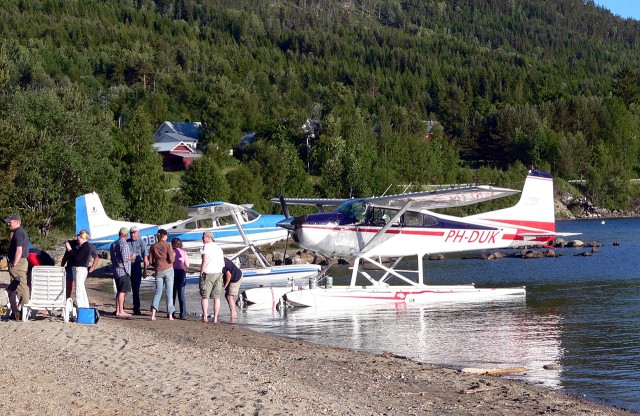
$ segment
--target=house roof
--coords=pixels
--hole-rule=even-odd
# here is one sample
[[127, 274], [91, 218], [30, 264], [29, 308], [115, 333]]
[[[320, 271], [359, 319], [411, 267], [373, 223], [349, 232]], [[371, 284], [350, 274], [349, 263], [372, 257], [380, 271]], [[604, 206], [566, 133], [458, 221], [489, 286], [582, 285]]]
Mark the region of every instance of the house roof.
[[201, 122], [185, 122], [169, 121], [165, 121], [159, 126], [154, 135], [154, 137], [159, 137], [162, 133], [160, 132], [169, 133], [174, 133], [178, 134], [194, 139], [198, 140], [200, 137], [200, 131], [202, 124]]
[[165, 133], [155, 140], [156, 143], [179, 142], [183, 142], [189, 144], [198, 143], [198, 139], [195, 139], [190, 137], [175, 133]]
[[250, 144], [253, 143], [256, 133], [257, 132], [247, 132], [249, 133], [244, 133], [239, 145], [241, 146], [245, 146]]

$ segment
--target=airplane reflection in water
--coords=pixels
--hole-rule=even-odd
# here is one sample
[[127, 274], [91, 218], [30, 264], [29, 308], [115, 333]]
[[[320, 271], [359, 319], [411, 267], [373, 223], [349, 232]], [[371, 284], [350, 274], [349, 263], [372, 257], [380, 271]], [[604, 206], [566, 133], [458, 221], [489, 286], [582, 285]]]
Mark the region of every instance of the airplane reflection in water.
[[506, 377], [525, 381], [551, 388], [560, 388], [561, 369], [547, 370], [542, 367], [548, 364], [559, 364], [564, 356], [561, 342], [560, 317], [553, 315], [536, 315], [526, 308], [525, 298], [511, 298], [495, 302], [439, 303], [428, 305], [398, 303], [337, 310], [309, 308], [286, 309], [285, 313], [248, 310], [242, 314], [246, 325], [257, 330], [317, 343], [359, 350], [378, 354], [389, 351], [419, 362], [463, 368], [468, 367], [490, 369], [526, 368], [526, 374], [513, 374]]

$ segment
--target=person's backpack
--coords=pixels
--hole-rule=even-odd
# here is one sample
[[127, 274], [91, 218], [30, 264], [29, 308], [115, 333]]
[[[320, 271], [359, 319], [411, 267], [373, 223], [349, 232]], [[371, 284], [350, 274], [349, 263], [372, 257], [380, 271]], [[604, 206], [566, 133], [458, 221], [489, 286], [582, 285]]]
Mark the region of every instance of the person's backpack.
[[116, 246], [117, 240], [110, 245], [110, 250], [109, 248], [110, 253], [110, 257], [112, 264], [112, 269], [114, 269], [117, 267], [117, 263]]

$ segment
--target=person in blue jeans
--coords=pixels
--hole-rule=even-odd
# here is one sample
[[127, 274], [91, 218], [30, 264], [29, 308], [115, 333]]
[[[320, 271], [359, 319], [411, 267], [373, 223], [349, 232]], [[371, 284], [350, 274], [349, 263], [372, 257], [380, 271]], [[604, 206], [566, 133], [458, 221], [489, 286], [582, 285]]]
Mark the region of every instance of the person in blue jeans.
[[133, 315], [142, 315], [140, 301], [140, 287], [142, 279], [146, 273], [147, 268], [149, 263], [147, 247], [146, 243], [140, 237], [139, 228], [135, 225], [130, 228], [130, 238], [127, 239], [127, 243], [129, 244], [131, 253], [135, 255], [135, 259], [132, 260], [131, 265], [131, 284], [132, 288], [133, 310]]
[[155, 268], [155, 272], [156, 290], [151, 307], [151, 320], [156, 320], [156, 316], [159, 306], [160, 300], [162, 296], [163, 285], [165, 289], [168, 319], [173, 321], [173, 314], [175, 310], [173, 303], [173, 293], [174, 275], [173, 264], [175, 260], [175, 256], [174, 251], [170, 244], [167, 242], [168, 234], [166, 230], [160, 229], [157, 234], [159, 240], [151, 246], [149, 256], [151, 265]]
[[180, 319], [185, 320], [187, 316], [185, 297], [186, 277], [186, 268], [190, 267], [188, 257], [186, 253], [182, 248], [182, 241], [178, 238], [173, 238], [171, 244], [174, 250], [175, 260], [173, 264], [174, 274], [173, 302], [175, 307], [176, 301], [176, 296], [178, 297], [180, 308]]

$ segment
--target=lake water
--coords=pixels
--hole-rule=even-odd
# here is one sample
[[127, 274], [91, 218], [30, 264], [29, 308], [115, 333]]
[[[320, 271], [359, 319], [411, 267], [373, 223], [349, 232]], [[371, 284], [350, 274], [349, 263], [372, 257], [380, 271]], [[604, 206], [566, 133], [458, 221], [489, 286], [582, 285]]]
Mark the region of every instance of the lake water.
[[[601, 242], [600, 252], [588, 257], [575, 255], [590, 250], [585, 248], [557, 249], [558, 258], [532, 259], [506, 258], [494, 261], [456, 258], [425, 262], [427, 281], [434, 284], [476, 283], [478, 287], [527, 286], [527, 297], [519, 301], [425, 306], [400, 304], [366, 308], [325, 311], [310, 309], [287, 310], [284, 314], [274, 310], [259, 311], [248, 308], [239, 313], [238, 324], [257, 331], [374, 353], [391, 352], [417, 361], [454, 367], [499, 368], [526, 368], [528, 373], [511, 377], [556, 389], [610, 405], [616, 405], [640, 412], [640, 292], [638, 288], [640, 255], [640, 219], [607, 219], [603, 225], [600, 220], [561, 221], [556, 224], [559, 232], [583, 232], [577, 239]], [[199, 314], [197, 287], [190, 285], [187, 291], [189, 310]], [[330, 273], [336, 285], [347, 281], [348, 267], [333, 267]], [[221, 320], [227, 322], [229, 314], [227, 306], [223, 300]], [[547, 370], [542, 367], [547, 364], [559, 364], [559, 369]]]

